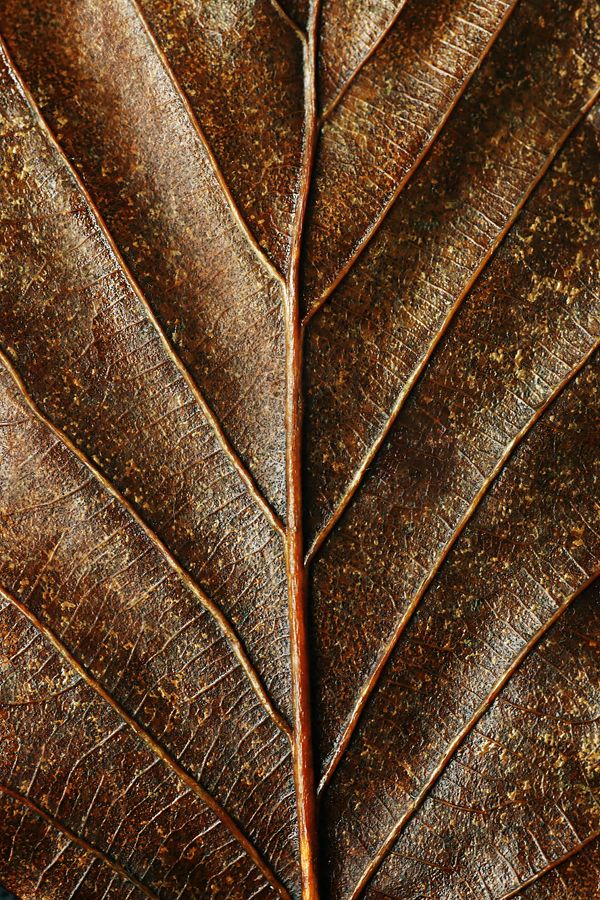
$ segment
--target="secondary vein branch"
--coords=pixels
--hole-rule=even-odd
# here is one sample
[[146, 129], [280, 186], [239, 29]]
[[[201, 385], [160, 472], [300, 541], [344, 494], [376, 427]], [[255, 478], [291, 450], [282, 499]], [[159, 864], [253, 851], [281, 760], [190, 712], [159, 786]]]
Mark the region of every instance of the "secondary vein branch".
[[566, 599], [522, 648], [502, 675], [496, 682], [479, 707], [451, 742], [437, 766], [432, 772], [417, 795], [391, 830], [375, 855], [363, 872], [353, 891], [349, 896], [349, 900], [357, 900], [389, 854], [401, 834], [420, 809], [433, 788], [445, 771], [458, 750], [519, 668], [549, 631], [583, 592], [595, 582], [599, 575], [595, 573], [581, 584], [576, 591]]
[[574, 846], [563, 855], [551, 861], [545, 866], [537, 872], [514, 888], [503, 894], [500, 900], [511, 900], [521, 895], [524, 890], [549, 873], [553, 871], [570, 860], [577, 854], [582, 852], [591, 844], [600, 838], [600, 830], [596, 830], [585, 839]]
[[78, 459], [102, 486], [132, 518], [159, 552], [166, 562], [214, 619], [227, 641], [237, 659], [261, 704], [280, 730], [290, 737], [290, 727], [286, 720], [273, 703], [251, 661], [244, 646], [235, 629], [219, 606], [210, 598], [185, 567], [183, 567], [157, 534], [146, 522], [131, 503], [118, 489], [71, 440], [36, 404], [20, 374], [0, 347], [0, 363], [9, 373], [25, 402], [35, 417], [58, 438], [61, 443]]
[[266, 879], [284, 900], [290, 900], [288, 892], [236, 822], [212, 795], [155, 739], [153, 735], [130, 714], [82, 664], [50, 628], [46, 625], [20, 600], [4, 588], [0, 586], [0, 596], [21, 612], [56, 650], [60, 655], [81, 677], [114, 711], [123, 722], [144, 742], [154, 755], [164, 763], [190, 791], [208, 806], [241, 846]]
[[366, 52], [358, 62], [341, 87], [336, 95], [322, 112], [320, 119], [320, 125], [324, 124], [342, 100], [363, 68], [377, 51], [383, 42], [395, 25], [406, 4], [407, 0], [401, 0], [396, 10], [388, 22], [376, 37]]
[[311, 564], [350, 504], [379, 453], [400, 414], [413, 393], [434, 352], [444, 336], [463, 303], [474, 289], [483, 273], [517, 220], [532, 193], [548, 171], [561, 149], [585, 116], [600, 97], [600, 90], [596, 90], [573, 118], [541, 165], [525, 191], [521, 195], [501, 230], [497, 234], [453, 303], [422, 357], [398, 395], [389, 415], [380, 432], [363, 458], [335, 508], [314, 540], [306, 554], [307, 565]]
[[156, 333], [168, 357], [176, 367], [213, 432], [228, 461], [244, 484], [253, 502], [260, 510], [275, 531], [283, 536], [284, 526], [279, 517], [261, 492], [252, 474], [229, 441], [221, 424], [213, 412], [195, 379], [179, 355], [122, 255], [98, 207], [75, 168], [71, 163], [31, 93], [12, 58], [4, 41], [0, 34], [0, 50], [5, 56], [18, 81], [21, 90], [36, 120], [77, 186], [89, 208], [125, 280], [142, 306]]
[[28, 797], [4, 784], [0, 784], [0, 794], [7, 796], [17, 803], [28, 808], [34, 815], [43, 820], [66, 837], [71, 842], [77, 845], [87, 853], [95, 857], [110, 868], [123, 879], [128, 881], [147, 897], [158, 900], [158, 896], [141, 881], [130, 872], [97, 847], [70, 829], [62, 822], [39, 806]]
[[487, 56], [516, 6], [517, 0], [511, 0], [510, 4], [475, 65], [465, 79], [449, 105], [439, 120], [435, 128], [408, 170], [398, 183], [396, 187], [355, 248], [349, 258], [320, 296], [307, 311], [302, 322], [306, 326], [322, 308], [340, 284], [355, 265], [357, 261], [383, 225], [399, 197], [425, 161], [443, 130], [448, 119], [469, 85], [475, 73]]
[[280, 0], [271, 0], [271, 4], [277, 13], [288, 26], [294, 31], [297, 36], [303, 43], [307, 41], [307, 36], [304, 30], [301, 26], [286, 10]]
[[451, 551], [517, 449], [540, 419], [568, 387], [600, 347], [600, 342], [595, 342], [568, 373], [558, 384], [523, 427], [505, 447], [503, 452], [492, 469], [482, 483], [431, 566], [426, 576], [413, 596], [403, 616], [399, 621], [367, 680], [363, 684], [356, 702], [336, 743], [334, 751], [318, 788], [319, 793], [325, 790], [344, 756], [353, 735], [360, 721], [369, 699], [377, 687], [395, 648]]
[[231, 192], [221, 168], [203, 129], [198, 120], [169, 60], [159, 44], [142, 9], [138, 0], [129, 0], [136, 13], [151, 46], [157, 55], [186, 113], [188, 118], [204, 149], [213, 172], [234, 219], [256, 257], [267, 272], [278, 281], [283, 283], [284, 279], [281, 273], [268, 257], [254, 235], [239, 208]]

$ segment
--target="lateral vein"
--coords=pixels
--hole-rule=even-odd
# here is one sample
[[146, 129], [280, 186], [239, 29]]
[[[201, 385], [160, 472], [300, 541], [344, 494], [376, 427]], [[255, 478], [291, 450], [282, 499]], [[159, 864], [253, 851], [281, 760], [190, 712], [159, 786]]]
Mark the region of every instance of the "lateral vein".
[[509, 900], [518, 896], [522, 891], [559, 866], [566, 862], [586, 848], [600, 837], [600, 829], [591, 834], [585, 839], [576, 845], [563, 855], [548, 863], [546, 866], [511, 890], [500, 897], [499, 900]]
[[372, 43], [367, 51], [356, 65], [334, 98], [322, 112], [319, 122], [320, 128], [339, 104], [363, 68], [379, 48], [398, 20], [408, 0], [400, 0], [398, 7], [387, 24], [381, 31]]
[[507, 446], [494, 468], [485, 480], [457, 525], [420, 586], [378, 660], [366, 683], [362, 687], [358, 700], [336, 745], [334, 753], [319, 785], [319, 792], [324, 790], [341, 761], [344, 755], [368, 701], [380, 680], [394, 649], [452, 549], [493, 485], [504, 470], [507, 463], [522, 441], [548, 409], [560, 396], [566, 388], [581, 371], [600, 346], [599, 340], [589, 350], [554, 390]]
[[424, 785], [418, 795], [392, 829], [363, 873], [347, 900], [357, 900], [382, 864], [401, 833], [421, 807], [432, 789], [444, 772], [457, 751], [489, 708], [513, 675], [548, 631], [562, 616], [582, 592], [591, 586], [600, 574], [596, 572], [589, 578], [569, 597], [558, 607], [554, 613], [533, 636], [515, 657], [512, 663], [498, 680], [483, 702], [449, 745], [445, 754]]
[[288, 892], [279, 881], [257, 850], [230, 815], [206, 789], [166, 751], [158, 741], [128, 713], [125, 709], [79, 661], [54, 633], [24, 603], [0, 585], [0, 595], [22, 613], [53, 646], [61, 656], [114, 711], [166, 766], [171, 769], [183, 784], [209, 807], [238, 842], [269, 882], [285, 900], [290, 900]]
[[71, 841], [107, 865], [117, 874], [131, 883], [145, 895], [153, 900], [158, 900], [158, 895], [153, 892], [141, 881], [129, 872], [121, 865], [112, 859], [101, 850], [74, 832], [58, 819], [40, 807], [29, 798], [6, 785], [0, 783], [0, 793], [27, 807], [35, 814], [61, 833]]
[[292, 17], [285, 9], [280, 1], [281, 0], [271, 0], [271, 4], [277, 13], [295, 33], [304, 45], [307, 40], [307, 35], [305, 31]]
[[511, 0], [510, 4], [487, 44], [478, 58], [477, 62], [462, 84], [441, 118], [433, 133], [406, 174], [400, 181], [378, 216], [367, 231], [344, 266], [318, 299], [313, 304], [304, 316], [303, 325], [306, 326], [316, 313], [321, 309], [338, 286], [350, 271], [363, 252], [377, 233], [400, 195], [426, 158], [443, 130], [451, 114], [462, 97], [476, 72], [480, 68], [516, 6], [518, 0]]
[[283, 535], [285, 526], [260, 491], [251, 473], [246, 467], [233, 447], [195, 380], [179, 355], [175, 350], [162, 325], [159, 321], [145, 295], [123, 257], [104, 219], [91, 195], [74, 167], [69, 160], [37, 104], [12, 58], [4, 41], [0, 35], [0, 50], [4, 53], [24, 95], [40, 127], [55, 150], [86, 201], [126, 281], [143, 307], [170, 360], [176, 367], [183, 378], [215, 435], [218, 442], [238, 476], [244, 484], [250, 496], [274, 529]]
[[204, 148], [213, 171], [235, 221], [239, 227], [258, 260], [271, 276], [278, 280], [282, 285], [285, 281], [284, 276], [269, 259], [257, 240], [241, 213], [228, 185], [224, 175], [201, 125], [192, 109], [191, 105], [171, 65], [159, 44], [137, 0], [129, 0], [142, 25], [148, 40], [161, 62], [163, 69], [170, 80], [189, 119]]
[[57, 437], [60, 441], [91, 473], [97, 481], [130, 515], [184, 584], [196, 597], [213, 618], [226, 638], [262, 705], [273, 721], [290, 738], [290, 726], [280, 712], [276, 709], [251, 662], [243, 644], [234, 628], [218, 605], [213, 601], [192, 576], [180, 563], [157, 534], [146, 522], [130, 502], [118, 489], [48, 416], [44, 414], [35, 402], [17, 369], [1, 348], [0, 361], [6, 368], [27, 405], [37, 419]]
[[427, 350], [400, 393], [389, 416], [379, 434], [360, 464], [336, 508], [314, 540], [306, 556], [307, 565], [311, 563], [348, 507], [387, 438], [396, 420], [409, 399], [434, 352], [463, 303], [474, 288], [483, 273], [519, 217], [531, 195], [544, 177], [558, 154], [573, 132], [597, 101], [600, 95], [600, 89], [596, 89], [558, 140], [515, 207], [509, 218], [488, 249], [467, 283], [449, 310], [440, 328], [435, 335]]

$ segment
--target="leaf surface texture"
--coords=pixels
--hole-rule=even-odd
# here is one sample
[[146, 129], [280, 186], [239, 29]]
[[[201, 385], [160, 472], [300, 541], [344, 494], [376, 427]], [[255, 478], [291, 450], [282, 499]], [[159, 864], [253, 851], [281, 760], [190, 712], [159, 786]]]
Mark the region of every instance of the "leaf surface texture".
[[598, 254], [598, 7], [595, 0], [141, 0], [0, 0], [0, 883], [18, 898], [229, 898], [233, 900], [417, 900], [557, 900], [600, 895], [598, 767], [599, 677], [598, 367], [600, 274]]

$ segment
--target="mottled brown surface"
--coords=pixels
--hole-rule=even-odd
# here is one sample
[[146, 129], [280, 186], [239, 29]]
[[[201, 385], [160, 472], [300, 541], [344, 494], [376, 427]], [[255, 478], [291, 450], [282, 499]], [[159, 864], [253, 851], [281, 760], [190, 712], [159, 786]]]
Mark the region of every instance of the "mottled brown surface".
[[[444, 785], [450, 797], [465, 750], [446, 769], [442, 783], [433, 781], [436, 767], [461, 734], [486, 734], [486, 722], [475, 717], [492, 702], [495, 689], [527, 643], [542, 633], [552, 615], [563, 606], [595, 575], [600, 545], [595, 523], [595, 504], [587, 488], [597, 441], [598, 372], [595, 366], [577, 377], [517, 453], [513, 464], [482, 502], [469, 530], [459, 539], [436, 583], [423, 600], [397, 644], [328, 791], [325, 812], [331, 847], [330, 875], [336, 895], [348, 893], [401, 822], [412, 825], [393, 850], [375, 884], [387, 884], [385, 873], [394, 869], [405, 842], [429, 821], [426, 809], [411, 808], [427, 786], [435, 795]], [[581, 773], [560, 773], [555, 798], [548, 783], [540, 782], [542, 764], [555, 771], [549, 740], [540, 760], [528, 753], [526, 773], [513, 773], [521, 782], [531, 778], [527, 796], [532, 818], [544, 818], [545, 808], [568, 801], [573, 808], [563, 809], [566, 825], [559, 837], [585, 835], [598, 823], [598, 809]], [[456, 884], [472, 882], [482, 858], [487, 861], [485, 882], [495, 897], [505, 890], [502, 860], [494, 861], [493, 845], [499, 834], [493, 830], [486, 837], [491, 846], [478, 848], [475, 834], [464, 834], [455, 868]], [[504, 763], [497, 763], [496, 776], [506, 791], [515, 738], [504, 721], [491, 723], [491, 735], [509, 747]], [[592, 777], [593, 720], [591, 737], [580, 731], [572, 738]], [[425, 834], [426, 849], [408, 849], [406, 855], [424, 859], [425, 866], [433, 849], [432, 836]], [[557, 825], [552, 821], [530, 838], [550, 842]], [[556, 703], [557, 688], [546, 676], [542, 694]], [[598, 687], [594, 688], [584, 709], [598, 709]], [[503, 803], [498, 788], [485, 803]], [[519, 822], [515, 812], [506, 827], [516, 832]], [[511, 695], [520, 703], [518, 686], [510, 684]], [[581, 796], [591, 808], [584, 807], [575, 789], [581, 782]], [[535, 733], [542, 751], [545, 743], [538, 727]], [[457, 836], [451, 823], [441, 833]], [[402, 896], [403, 886], [396, 881], [395, 896]], [[577, 681], [577, 669], [570, 668], [567, 676]], [[514, 865], [522, 851], [513, 846]], [[572, 758], [575, 751], [566, 747], [565, 758]], [[584, 821], [570, 822], [576, 811]], [[476, 758], [481, 749], [476, 746], [471, 752]]]
[[[77, 888], [79, 896], [136, 898], [143, 894], [109, 864], [65, 836], [64, 829], [70, 829], [131, 873], [140, 872], [145, 883], [167, 896], [207, 897], [214, 890], [223, 897], [273, 896], [248, 859], [240, 859], [238, 847], [225, 828], [205, 805], [181, 789], [178, 779], [123, 724], [120, 719], [67, 665], [21, 614], [4, 602], [0, 613], [5, 642], [4, 652], [14, 659], [10, 674], [2, 680], [2, 766], [13, 770], [10, 789], [37, 802], [46, 813], [60, 821], [61, 829], [44, 820], [15, 796], [0, 791], [0, 878], [21, 897], [64, 897]], [[43, 737], [43, 743], [32, 742], [32, 727]], [[147, 854], [151, 845], [161, 850], [153, 858]]]
[[499, 241], [594, 92], [595, 60], [590, 41], [594, 3], [531, 0], [517, 8], [422, 168], [400, 196], [379, 231], [351, 272], [311, 322], [307, 340], [307, 382], [306, 469], [313, 502], [308, 523], [310, 540], [326, 523], [407, 386], [415, 377], [456, 306]]
[[376, 54], [367, 62], [339, 104], [324, 123], [318, 149], [312, 204], [308, 224], [304, 304], [308, 309], [329, 290], [358, 253], [422, 153], [439, 130], [450, 110], [468, 83], [499, 27], [514, 4], [513, 0], [488, 0], [485, 6], [468, 0], [422, 0], [417, 3], [408, 3]]
[[328, 116], [360, 71], [393, 24], [405, 5], [402, 0], [323, 0], [321, 17], [319, 87], [323, 116]]
[[[44, 113], [90, 191], [135, 276], [233, 444], [280, 512], [285, 506], [283, 415], [284, 359], [281, 285], [260, 263], [244, 235], [232, 226], [231, 212], [202, 141], [129, 0], [106, 0], [99, 9], [97, 2], [42, 0], [33, 4], [1, 3], [3, 32]], [[252, 345], [252, 358], [244, 350]]]
[[[476, 896], [484, 884], [494, 898], [509, 894], [550, 863], [577, 848], [584, 837], [597, 831], [598, 821], [595, 793], [598, 789], [598, 722], [589, 716], [590, 709], [597, 709], [600, 690], [600, 594], [595, 586], [576, 599], [555, 628], [537, 646], [470, 733], [418, 813], [394, 847], [366, 896], [373, 899], [379, 896]], [[584, 868], [580, 885], [561, 892], [559, 872], [524, 891], [526, 897], [595, 897], [599, 872], [585, 855], [579, 864]], [[420, 645], [421, 660], [425, 662], [426, 650]]]
[[[449, 544], [470, 513], [480, 493], [493, 482], [498, 468], [516, 439], [534, 425], [540, 409], [568, 382], [594, 347], [600, 333], [600, 270], [594, 258], [593, 178], [596, 165], [596, 131], [590, 119], [560, 159], [462, 307], [416, 389], [395, 422], [387, 440], [343, 518], [316, 561], [313, 572], [313, 590], [320, 755], [326, 766], [364, 686], [417, 595], [422, 593]], [[556, 240], [568, 223], [570, 239]], [[357, 635], [356, 620], [362, 620], [363, 626]]]
[[598, 496], [598, 370], [600, 271], [598, 256], [598, 8], [596, 0], [109, 0], [0, 0], [0, 677], [0, 883], [22, 900], [197, 898], [330, 900], [591, 900], [600, 895], [600, 622]]

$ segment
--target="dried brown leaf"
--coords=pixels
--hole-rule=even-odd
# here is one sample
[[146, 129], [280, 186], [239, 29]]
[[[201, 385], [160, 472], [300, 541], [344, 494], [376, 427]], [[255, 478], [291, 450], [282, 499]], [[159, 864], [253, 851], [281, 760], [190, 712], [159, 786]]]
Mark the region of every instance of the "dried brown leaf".
[[595, 897], [600, 894], [598, 754], [600, 719], [598, 472], [598, 59], [597, 0], [108, 0], [0, 0], [0, 881], [19, 898], [181, 898], [383, 900]]

